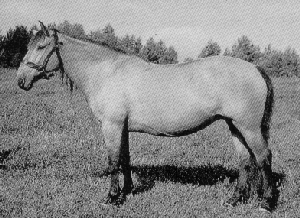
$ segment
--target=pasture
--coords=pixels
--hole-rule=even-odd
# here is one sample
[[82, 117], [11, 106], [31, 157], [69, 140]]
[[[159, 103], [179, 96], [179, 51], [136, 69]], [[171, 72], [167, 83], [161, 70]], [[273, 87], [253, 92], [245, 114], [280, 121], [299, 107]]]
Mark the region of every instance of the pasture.
[[0, 217], [144, 217], [299, 217], [300, 209], [300, 79], [292, 78], [272, 79], [275, 89], [275, 107], [273, 116], [269, 143], [273, 153], [273, 173], [278, 194], [277, 209], [270, 215], [260, 213], [257, 209], [258, 200], [254, 198], [247, 204], [228, 209], [221, 204], [230, 197], [236, 182], [238, 161], [227, 125], [219, 120], [204, 130], [188, 136], [177, 138], [156, 137], [144, 134], [130, 133], [130, 145], [132, 172], [134, 180], [134, 194], [119, 208], [98, 204], [106, 196], [109, 186], [109, 178], [97, 176], [106, 166], [106, 158], [105, 147], [100, 126], [93, 116], [80, 90], [69, 91], [56, 75], [48, 81], [40, 80], [28, 93], [17, 87], [15, 70], [0, 69]]

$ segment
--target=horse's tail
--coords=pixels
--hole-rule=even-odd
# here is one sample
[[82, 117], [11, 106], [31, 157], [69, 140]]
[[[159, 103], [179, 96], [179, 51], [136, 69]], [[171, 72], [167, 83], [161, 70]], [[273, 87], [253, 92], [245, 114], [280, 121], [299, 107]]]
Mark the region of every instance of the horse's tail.
[[258, 66], [256, 66], [256, 67], [265, 81], [267, 86], [267, 95], [265, 103], [265, 108], [261, 123], [261, 132], [264, 139], [267, 142], [269, 138], [269, 132], [271, 119], [273, 106], [274, 104], [274, 90], [271, 79], [270, 78], [262, 67]]

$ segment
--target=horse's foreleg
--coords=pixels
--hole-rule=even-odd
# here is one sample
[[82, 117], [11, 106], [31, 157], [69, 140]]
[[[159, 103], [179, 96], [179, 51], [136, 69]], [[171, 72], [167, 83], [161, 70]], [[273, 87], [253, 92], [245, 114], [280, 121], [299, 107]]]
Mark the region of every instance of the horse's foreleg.
[[103, 132], [108, 155], [108, 167], [107, 171], [111, 176], [111, 180], [110, 189], [105, 203], [108, 203], [117, 205], [122, 204], [125, 200], [126, 196], [122, 194], [120, 189], [119, 182], [119, 169], [121, 162], [121, 154], [123, 145], [128, 145], [128, 131], [124, 127], [124, 122], [118, 122], [110, 120], [102, 120], [102, 130]]

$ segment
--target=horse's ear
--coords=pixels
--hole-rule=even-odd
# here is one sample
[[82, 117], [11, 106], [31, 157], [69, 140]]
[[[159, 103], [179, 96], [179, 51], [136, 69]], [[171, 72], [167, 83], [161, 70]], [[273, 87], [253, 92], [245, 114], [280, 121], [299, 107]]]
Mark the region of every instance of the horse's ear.
[[57, 33], [55, 32], [58, 32], [54, 29], [49, 29], [49, 35], [52, 36], [57, 35]]
[[32, 33], [34, 36], [36, 35], [38, 31], [34, 29], [33, 28]]
[[43, 22], [39, 21], [40, 23], [41, 29], [47, 37], [48, 35], [49, 37], [49, 32], [45, 26], [44, 26]]

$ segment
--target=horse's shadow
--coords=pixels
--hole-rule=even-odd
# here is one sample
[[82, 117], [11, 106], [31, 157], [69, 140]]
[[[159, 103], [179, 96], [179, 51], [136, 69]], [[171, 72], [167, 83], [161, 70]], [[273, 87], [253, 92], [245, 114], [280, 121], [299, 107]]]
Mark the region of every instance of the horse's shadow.
[[[133, 173], [137, 175], [138, 179], [138, 183], [133, 190], [133, 194], [142, 193], [152, 189], [157, 181], [167, 182], [167, 181], [184, 184], [189, 184], [201, 186], [204, 185], [214, 185], [220, 182], [224, 182], [225, 178], [229, 180], [229, 183], [233, 183], [237, 179], [239, 174], [237, 169], [228, 169], [220, 165], [208, 165], [185, 167], [183, 166], [165, 165], [160, 166], [156, 165], [137, 165], [131, 167]], [[279, 188], [285, 180], [285, 175], [281, 173], [274, 172], [272, 173], [273, 179], [273, 207], [277, 206], [279, 195]]]
[[189, 167], [169, 165], [164, 165], [160, 166], [154, 165], [139, 165], [131, 167], [133, 173], [137, 174], [138, 181], [138, 185], [134, 189], [133, 194], [144, 192], [149, 190], [153, 188], [156, 181], [168, 182], [167, 181], [184, 184], [189, 184], [201, 186], [202, 185], [214, 185], [219, 182], [223, 182], [227, 178], [229, 179], [229, 183], [231, 183], [238, 178], [238, 171], [234, 169], [229, 169], [225, 168], [221, 165], [215, 165], [193, 166]]

